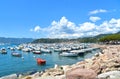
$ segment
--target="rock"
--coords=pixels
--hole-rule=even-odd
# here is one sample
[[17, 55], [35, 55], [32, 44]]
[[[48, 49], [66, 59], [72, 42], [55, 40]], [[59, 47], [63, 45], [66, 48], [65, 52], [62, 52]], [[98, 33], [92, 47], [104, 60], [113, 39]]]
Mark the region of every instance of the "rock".
[[33, 77], [36, 78], [34, 77], [39, 77], [40, 75], [39, 71], [38, 73], [37, 71], [36, 73], [31, 76]]
[[34, 78], [37, 79], [57, 79], [53, 76], [43, 76], [45, 77]]
[[22, 78], [23, 79], [34, 79], [30, 76], [26, 76], [28, 77]]
[[90, 67], [90, 69], [94, 70], [97, 74], [100, 73], [101, 70], [100, 65], [100, 61], [94, 61], [94, 62]]
[[64, 72], [66, 73], [67, 70], [71, 68], [70, 67], [69, 65], [64, 65], [66, 66], [61, 66]]
[[65, 75], [61, 75], [59, 76], [54, 77], [57, 79], [66, 79]]
[[56, 63], [54, 66], [54, 69], [57, 69], [59, 67]]
[[49, 76], [50, 75], [49, 72], [46, 72], [42, 74], [42, 77]]
[[97, 53], [96, 52], [95, 57], [97, 57], [101, 54]]
[[5, 76], [0, 78], [1, 79], [17, 79], [17, 74], [10, 74], [12, 75]]
[[21, 79], [22, 77], [21, 73], [20, 75], [19, 73], [18, 79]]
[[99, 74], [97, 78], [100, 79], [120, 79], [120, 71], [111, 71], [109, 72], [104, 73], [100, 74]]
[[45, 71], [45, 74], [44, 72], [42, 76], [54, 76], [63, 75], [64, 73], [63, 69], [60, 68], [62, 67], [56, 69], [52, 68], [51, 68]]
[[66, 75], [66, 79], [96, 79], [97, 74], [91, 69], [87, 69], [75, 68], [77, 69], [73, 69], [67, 72]]

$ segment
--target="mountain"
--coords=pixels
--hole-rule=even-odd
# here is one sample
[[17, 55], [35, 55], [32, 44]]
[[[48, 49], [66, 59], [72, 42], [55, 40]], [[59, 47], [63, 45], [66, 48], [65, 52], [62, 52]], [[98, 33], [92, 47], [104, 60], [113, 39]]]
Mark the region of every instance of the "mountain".
[[35, 39], [29, 38], [10, 38], [0, 37], [0, 43], [10, 43], [15, 44], [26, 43], [31, 42]]

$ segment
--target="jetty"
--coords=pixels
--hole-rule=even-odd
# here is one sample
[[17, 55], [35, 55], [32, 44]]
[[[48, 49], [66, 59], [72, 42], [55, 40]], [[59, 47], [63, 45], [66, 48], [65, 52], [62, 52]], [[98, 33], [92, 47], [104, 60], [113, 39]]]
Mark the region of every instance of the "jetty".
[[69, 52], [73, 53], [77, 53], [79, 55], [84, 55], [84, 53], [88, 52], [92, 52], [94, 50], [100, 49], [97, 47], [92, 47], [94, 48], [89, 48], [77, 50], [73, 50]]

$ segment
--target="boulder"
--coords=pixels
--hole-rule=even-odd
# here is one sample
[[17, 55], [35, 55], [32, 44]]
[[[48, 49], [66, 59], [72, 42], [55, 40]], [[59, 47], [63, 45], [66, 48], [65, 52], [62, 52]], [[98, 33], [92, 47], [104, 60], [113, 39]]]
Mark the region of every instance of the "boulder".
[[76, 69], [69, 70], [66, 74], [66, 79], [96, 79], [97, 74], [91, 69], [87, 69], [75, 68]]
[[17, 79], [17, 74], [10, 74], [12, 75], [5, 76], [0, 78], [1, 79]]
[[120, 79], [120, 71], [111, 71], [109, 72], [104, 73], [100, 74], [99, 74], [97, 78], [100, 79]]

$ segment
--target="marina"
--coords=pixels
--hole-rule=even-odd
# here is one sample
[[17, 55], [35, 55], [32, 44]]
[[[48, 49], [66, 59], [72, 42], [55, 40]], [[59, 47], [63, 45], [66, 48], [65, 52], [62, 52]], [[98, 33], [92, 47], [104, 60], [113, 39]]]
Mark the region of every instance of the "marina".
[[[94, 54], [99, 52], [100, 50], [97, 48], [93, 48], [92, 49], [91, 44], [85, 44], [79, 43], [81, 44], [67, 43], [61, 43], [59, 44], [24, 44], [16, 45], [12, 44], [4, 45], [0, 45], [0, 48], [2, 48], [4, 47], [7, 52], [7, 54], [2, 54], [1, 52], [0, 56], [1, 60], [0, 61], [0, 77], [3, 76], [15, 73], [18, 74], [29, 73], [31, 71], [42, 71], [49, 68], [54, 67], [55, 64], [62, 65], [70, 65], [83, 60], [87, 58], [89, 58], [93, 56]], [[41, 63], [40, 60], [36, 60], [39, 59], [37, 58], [44, 59], [45, 63], [44, 65], [38, 65], [38, 63]], [[64, 53], [62, 52], [70, 52], [71, 54], [67, 53], [67, 56], [61, 56], [60, 54]], [[58, 48], [59, 49], [61, 49], [61, 51], [54, 51]], [[69, 56], [72, 54], [76, 54], [73, 56]], [[81, 53], [84, 55], [77, 55]], [[15, 50], [10, 50], [13, 49]], [[7, 62], [2, 62], [5, 61]], [[41, 50], [42, 48], [42, 52]]]

